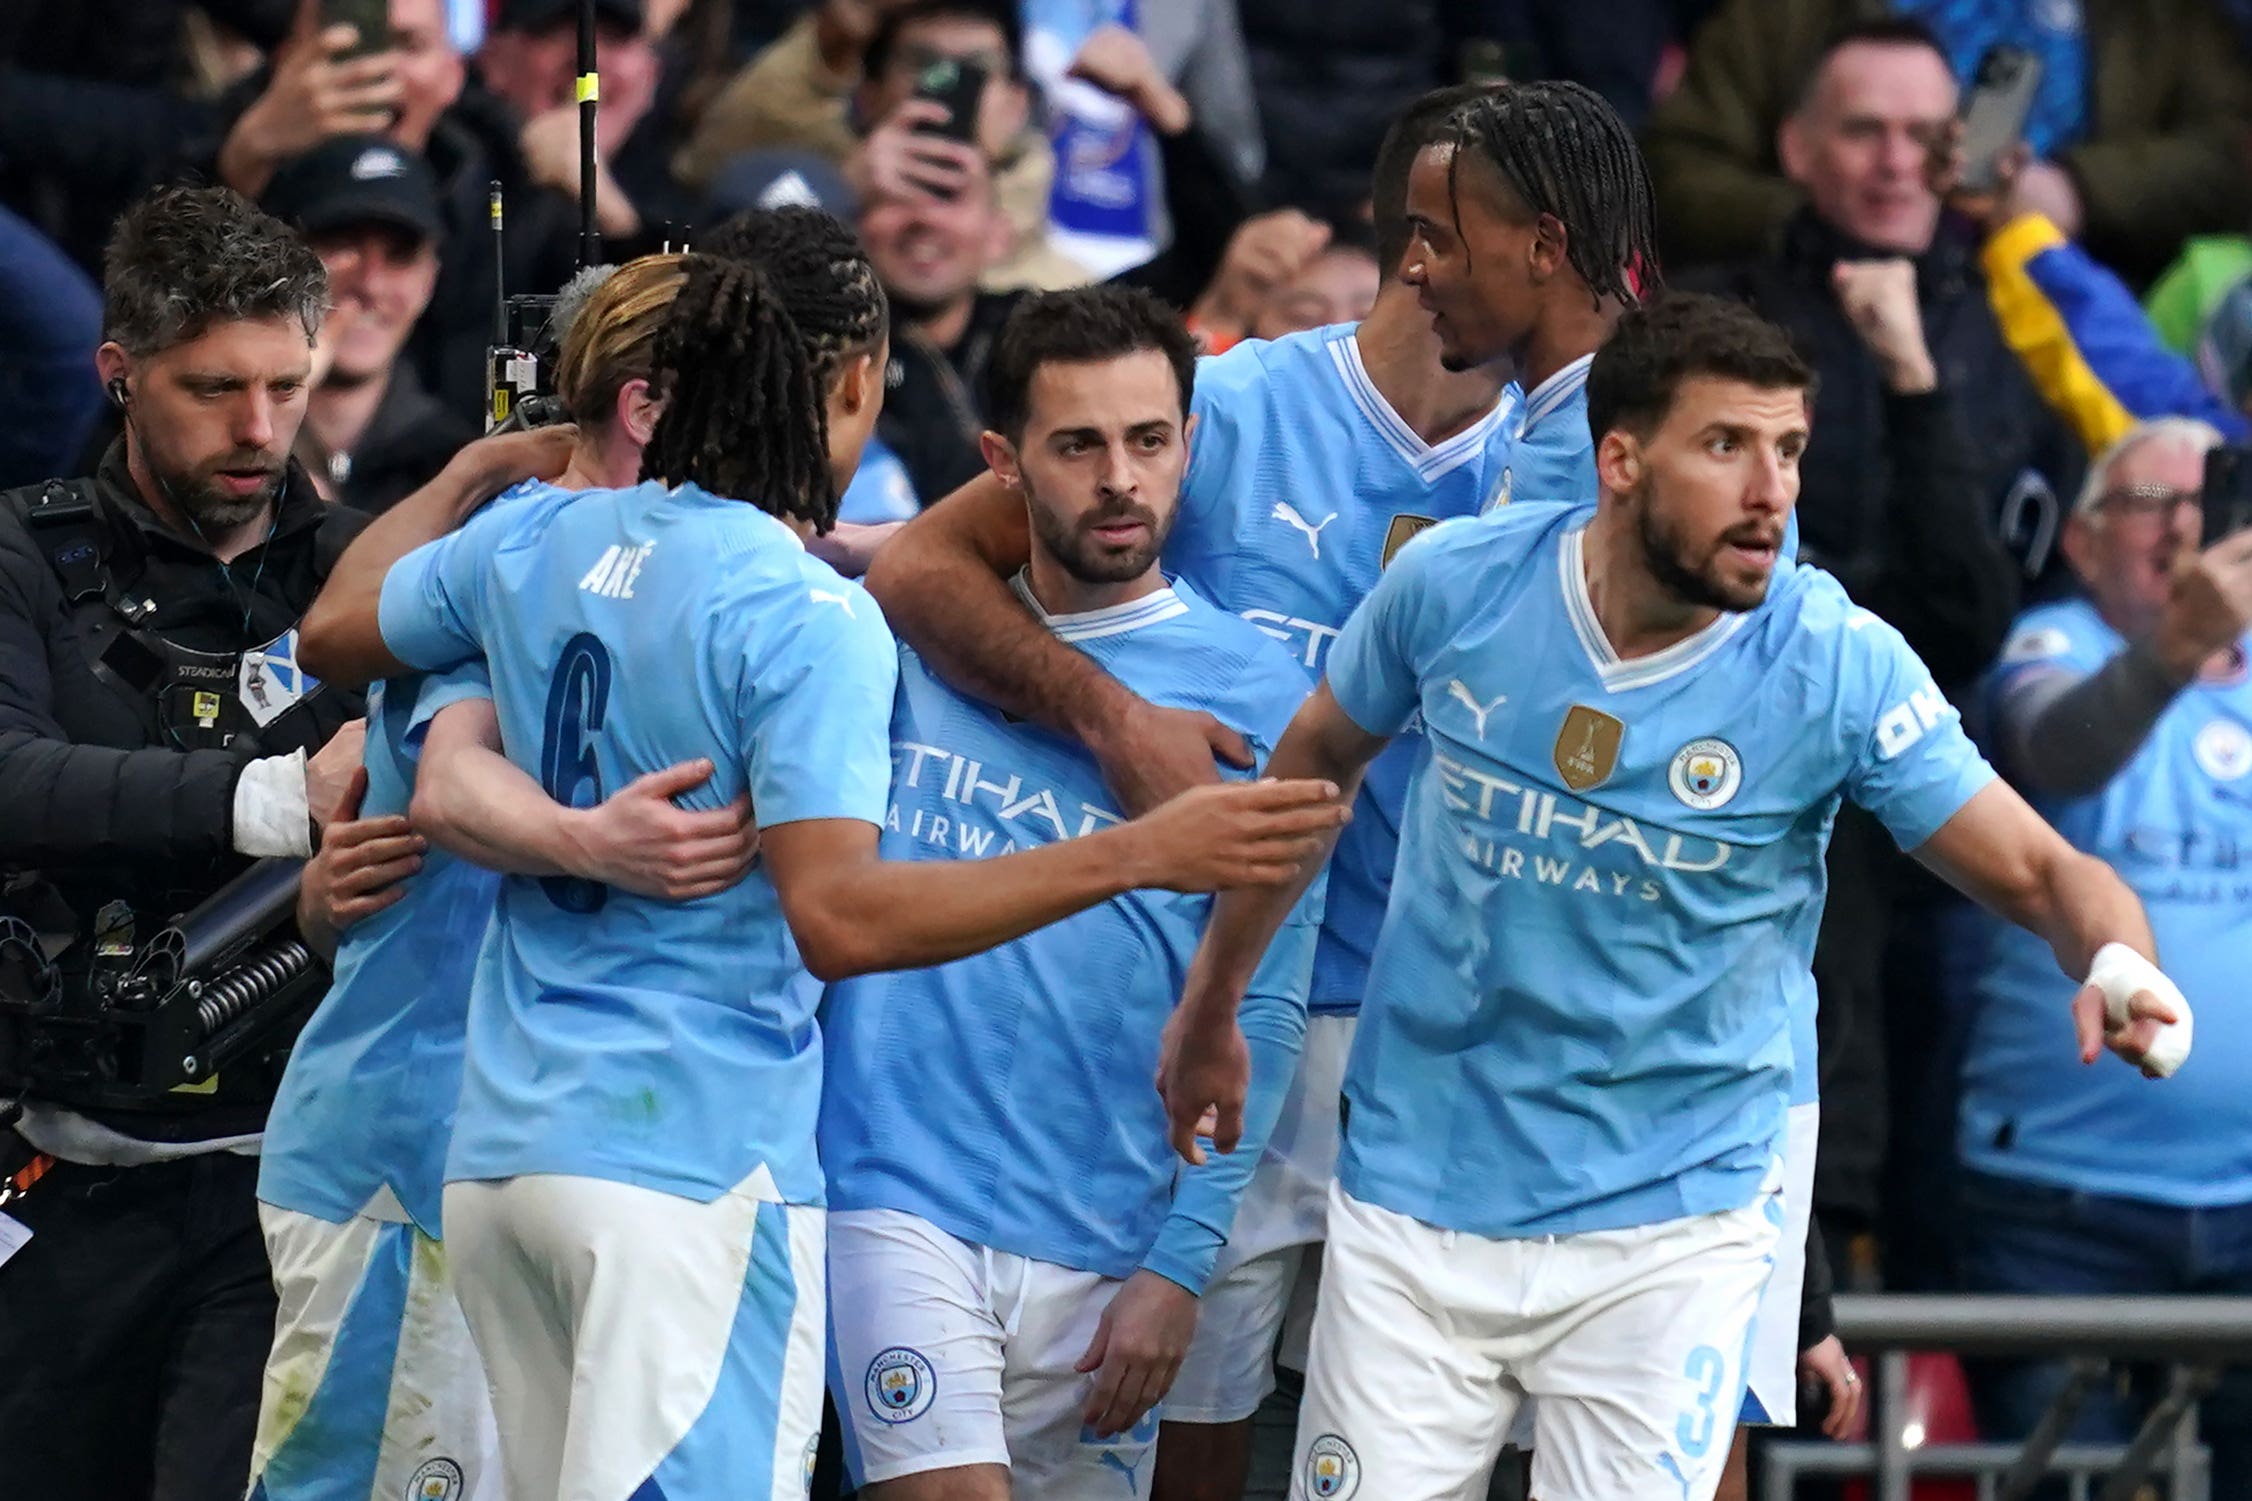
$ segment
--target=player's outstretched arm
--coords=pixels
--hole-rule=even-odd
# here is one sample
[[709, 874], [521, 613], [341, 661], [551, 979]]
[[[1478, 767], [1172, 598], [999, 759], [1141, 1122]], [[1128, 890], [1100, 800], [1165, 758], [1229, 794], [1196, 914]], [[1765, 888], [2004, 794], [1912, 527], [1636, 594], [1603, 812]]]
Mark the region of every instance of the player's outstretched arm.
[[[1336, 839], [1332, 831], [1313, 860], [1289, 883], [1221, 893], [1187, 975], [1182, 1001], [1166, 1024], [1157, 1085], [1166, 1102], [1172, 1146], [1190, 1164], [1205, 1162], [1197, 1127], [1209, 1110], [1217, 1112], [1212, 1142], [1222, 1152], [1233, 1152], [1242, 1138], [1250, 1068], [1249, 1048], [1237, 1023], [1237, 1010], [1273, 939], [1324, 863]], [[1389, 740], [1365, 730], [1339, 706], [1326, 679], [1300, 708], [1267, 764], [1270, 777], [1318, 779], [1335, 784], [1348, 804], [1357, 794], [1366, 768]]]
[[684, 762], [638, 779], [590, 810], [559, 806], [534, 779], [501, 754], [497, 717], [491, 699], [473, 698], [448, 705], [431, 720], [419, 759], [410, 817], [416, 829], [442, 848], [485, 868], [519, 876], [574, 876], [658, 899], [684, 901], [715, 894], [740, 882], [757, 856], [759, 845], [746, 797], [717, 810], [682, 810], [671, 799], [707, 782], [714, 771], [709, 761]]
[[2072, 1005], [2083, 1061], [2092, 1062], [2105, 1045], [2152, 1076], [2170, 1074], [2189, 1053], [2192, 1018], [2179, 989], [2158, 969], [2153, 933], [2139, 899], [2106, 863], [2075, 850], [2014, 791], [1998, 780], [1985, 786], [1914, 853], [1921, 862], [1982, 905], [2045, 939], [2066, 975], [2086, 982]]
[[417, 548], [455, 530], [490, 499], [523, 480], [555, 478], [568, 466], [577, 430], [567, 425], [480, 438], [460, 450], [432, 480], [368, 525], [341, 555], [300, 626], [298, 658], [305, 670], [322, 680], [354, 688], [398, 673], [406, 668], [384, 643], [378, 615], [383, 582], [393, 564]]
[[1296, 884], [1321, 858], [1349, 815], [1349, 800], [1326, 781], [1265, 781], [1194, 788], [1139, 819], [1103, 831], [988, 860], [917, 863], [880, 860], [875, 825], [849, 819], [808, 819], [763, 829], [763, 856], [807, 968], [827, 982], [881, 970], [923, 967], [987, 950], [1133, 889], [1211, 891], [1251, 885]]
[[1216, 755], [1246, 770], [1253, 760], [1243, 740], [1208, 713], [1154, 706], [1132, 693], [1083, 653], [1062, 642], [1027, 610], [1006, 583], [1030, 558], [1029, 523], [1023, 499], [988, 472], [907, 523], [874, 555], [864, 580], [894, 630], [960, 692], [1085, 743], [1129, 814], [1145, 813], [1178, 791], [1217, 780]]

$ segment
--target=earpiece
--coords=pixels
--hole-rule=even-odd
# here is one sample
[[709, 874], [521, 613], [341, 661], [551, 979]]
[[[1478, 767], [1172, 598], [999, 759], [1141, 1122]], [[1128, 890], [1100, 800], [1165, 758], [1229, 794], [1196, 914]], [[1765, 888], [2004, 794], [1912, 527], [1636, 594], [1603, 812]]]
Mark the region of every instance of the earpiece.
[[117, 376], [109, 381], [106, 388], [108, 397], [112, 404], [122, 413], [129, 407], [130, 398], [125, 377]]

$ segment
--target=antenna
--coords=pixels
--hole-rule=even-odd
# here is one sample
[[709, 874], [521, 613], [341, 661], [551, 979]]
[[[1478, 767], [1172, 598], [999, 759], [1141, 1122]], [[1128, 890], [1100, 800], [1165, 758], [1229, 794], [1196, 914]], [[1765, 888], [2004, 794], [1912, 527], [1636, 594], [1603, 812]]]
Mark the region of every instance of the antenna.
[[495, 270], [494, 343], [503, 345], [509, 341], [509, 323], [505, 282], [504, 189], [499, 179], [489, 181], [489, 219], [492, 232]]
[[578, 59], [577, 99], [580, 117], [580, 200], [581, 222], [579, 265], [581, 269], [597, 264], [602, 256], [596, 220], [597, 167], [596, 162], [596, 121], [599, 105], [599, 77], [596, 46], [596, 0], [580, 0], [577, 43]]

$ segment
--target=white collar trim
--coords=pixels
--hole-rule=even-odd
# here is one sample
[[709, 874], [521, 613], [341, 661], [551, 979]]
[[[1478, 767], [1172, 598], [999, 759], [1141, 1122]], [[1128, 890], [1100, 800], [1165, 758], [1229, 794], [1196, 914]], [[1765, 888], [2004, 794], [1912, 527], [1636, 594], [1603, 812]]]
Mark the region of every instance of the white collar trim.
[[1710, 625], [1654, 655], [1621, 660], [1602, 629], [1587, 589], [1584, 553], [1585, 522], [1565, 533], [1559, 548], [1560, 586], [1572, 628], [1605, 690], [1615, 692], [1650, 686], [1688, 671], [1711, 655], [1744, 625], [1746, 613], [1724, 612]]
[[1378, 433], [1426, 484], [1482, 454], [1508, 403], [1500, 399], [1473, 425], [1436, 446], [1426, 443], [1380, 393], [1366, 370], [1355, 334], [1349, 330], [1329, 342], [1329, 354], [1353, 401]]
[[1020, 570], [1010, 581], [1022, 602], [1064, 642], [1076, 642], [1122, 634], [1168, 621], [1188, 613], [1188, 606], [1169, 585], [1148, 595], [1127, 602], [1090, 611], [1051, 615], [1040, 605], [1030, 589], [1026, 570]]
[[1585, 387], [1593, 357], [1592, 353], [1568, 363], [1526, 395], [1519, 435], [1551, 415], [1567, 401]]

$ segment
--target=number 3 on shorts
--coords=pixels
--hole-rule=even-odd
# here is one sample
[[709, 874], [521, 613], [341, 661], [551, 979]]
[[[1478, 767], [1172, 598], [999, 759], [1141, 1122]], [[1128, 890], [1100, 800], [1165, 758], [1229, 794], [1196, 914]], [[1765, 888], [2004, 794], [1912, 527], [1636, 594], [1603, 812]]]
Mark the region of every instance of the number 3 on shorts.
[[1684, 1455], [1691, 1460], [1702, 1459], [1709, 1449], [1717, 1427], [1716, 1406], [1726, 1374], [1726, 1361], [1715, 1347], [1704, 1345], [1691, 1350], [1683, 1374], [1698, 1386], [1694, 1412], [1685, 1412], [1677, 1419], [1676, 1438]]

